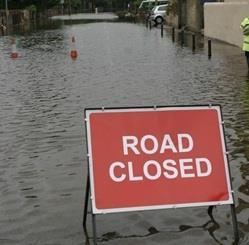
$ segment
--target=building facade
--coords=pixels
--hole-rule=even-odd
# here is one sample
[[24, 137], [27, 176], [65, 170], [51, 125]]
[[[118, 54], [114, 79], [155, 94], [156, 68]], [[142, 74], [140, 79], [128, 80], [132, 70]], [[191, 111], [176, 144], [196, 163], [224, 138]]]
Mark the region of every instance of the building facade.
[[241, 46], [242, 44], [243, 36], [240, 28], [240, 24], [243, 19], [249, 15], [249, 0], [224, 0], [224, 3], [208, 3], [204, 4], [204, 35], [208, 37], [217, 39], [237, 46]]
[[166, 18], [166, 19], [169, 24], [174, 26], [178, 28], [186, 28], [192, 31], [199, 32], [204, 28], [204, 4], [212, 2], [220, 2], [224, 0], [173, 0], [170, 2], [174, 3], [174, 11], [168, 14]]

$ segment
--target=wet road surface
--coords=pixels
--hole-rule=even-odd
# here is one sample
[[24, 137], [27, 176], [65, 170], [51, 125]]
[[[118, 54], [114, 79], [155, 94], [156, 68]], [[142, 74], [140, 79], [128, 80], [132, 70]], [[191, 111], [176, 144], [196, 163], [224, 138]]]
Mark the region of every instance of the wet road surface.
[[[142, 24], [102, 22], [62, 25], [62, 26], [18, 34], [18, 50], [20, 57], [14, 61], [9, 58], [11, 49], [9, 36], [0, 37], [0, 138], [0, 244], [6, 245], [17, 244], [65, 245], [72, 244], [89, 244], [82, 230], [82, 220], [87, 169], [84, 121], [84, 108], [89, 107], [201, 104], [218, 103], [222, 105], [233, 185], [236, 199], [236, 207], [242, 244], [249, 244], [249, 163], [249, 81], [247, 77], [245, 58], [239, 48], [213, 41], [213, 56], [209, 60], [207, 56], [207, 43], [204, 39], [194, 54], [190, 48], [172, 42], [170, 33], [161, 38], [160, 29], [156, 28], [149, 30]], [[194, 208], [126, 213], [97, 216], [97, 231], [100, 244], [150, 244], [232, 244], [233, 236], [229, 205], [215, 208], [213, 213], [215, 222], [207, 215], [207, 208]], [[71, 35], [76, 36], [76, 47], [79, 53], [78, 60], [72, 61], [69, 56]], [[87, 224], [91, 243], [92, 239], [91, 219], [89, 215]]]

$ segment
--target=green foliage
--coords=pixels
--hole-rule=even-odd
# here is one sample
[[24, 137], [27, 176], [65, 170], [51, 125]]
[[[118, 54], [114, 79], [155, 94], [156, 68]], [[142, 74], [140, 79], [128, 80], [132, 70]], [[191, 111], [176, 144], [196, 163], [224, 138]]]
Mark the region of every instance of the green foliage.
[[[8, 5], [9, 9], [28, 9], [32, 11], [41, 11], [52, 8], [61, 4], [61, 0], [8, 0]], [[99, 7], [105, 9], [126, 9], [129, 2], [132, 7], [139, 6], [142, 0], [89, 0], [89, 2], [93, 2], [96, 7]], [[64, 0], [64, 5], [65, 7], [69, 7], [71, 3], [71, 8], [81, 8], [85, 0]], [[3, 9], [5, 8], [5, 2], [6, 1], [2, 0], [0, 2], [0, 8]]]
[[82, 1], [80, 0], [64, 0], [64, 5], [66, 6], [70, 6], [70, 3], [72, 8], [76, 8], [81, 7], [82, 3]]
[[36, 12], [37, 10], [37, 9], [36, 5], [32, 4], [32, 5], [27, 6], [25, 9], [31, 12]]
[[32, 6], [31, 9], [33, 9], [34, 11], [35, 7], [37, 11], [39, 11], [51, 8], [59, 4], [60, 2], [60, 0], [25, 0], [19, 1], [21, 0], [8, 0], [8, 3], [9, 9], [26, 9]]
[[134, 6], [139, 7], [140, 3], [141, 5], [142, 0], [134, 0], [134, 2], [133, 0]]
[[110, 0], [95, 0], [95, 6], [98, 7], [102, 7], [104, 9], [112, 9], [116, 1]]
[[124, 11], [119, 11], [115, 14], [117, 14], [120, 20], [133, 21], [134, 21], [135, 16], [136, 15], [130, 12]]

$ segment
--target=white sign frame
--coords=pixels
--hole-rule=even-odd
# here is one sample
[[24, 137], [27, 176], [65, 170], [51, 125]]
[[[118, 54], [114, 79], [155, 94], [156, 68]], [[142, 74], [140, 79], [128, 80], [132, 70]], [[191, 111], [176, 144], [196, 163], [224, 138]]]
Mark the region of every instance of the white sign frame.
[[[98, 108], [89, 109], [91, 108], [85, 110], [85, 115], [87, 139], [88, 159], [90, 179], [91, 192], [92, 210], [93, 214], [117, 213], [120, 212], [141, 211], [150, 210], [167, 209], [189, 207], [212, 206], [217, 205], [221, 205], [234, 204], [234, 200], [233, 193], [231, 185], [230, 171], [228, 163], [227, 153], [224, 133], [223, 122], [222, 118], [221, 109], [219, 105], [214, 105], [210, 106], [206, 105], [204, 106], [174, 106], [154, 107], [114, 108], [108, 108], [106, 109], [102, 108], [96, 109]], [[199, 202], [191, 203], [185, 203], [170, 205], [157, 205], [149, 206], [129, 207], [121, 208], [99, 209], [96, 207], [94, 183], [94, 179], [92, 153], [91, 134], [90, 115], [93, 113], [104, 113], [129, 112], [133, 112], [160, 111], [193, 110], [210, 110], [210, 109], [218, 111], [219, 129], [222, 145], [224, 163], [227, 186], [229, 196], [228, 200], [222, 201]]]

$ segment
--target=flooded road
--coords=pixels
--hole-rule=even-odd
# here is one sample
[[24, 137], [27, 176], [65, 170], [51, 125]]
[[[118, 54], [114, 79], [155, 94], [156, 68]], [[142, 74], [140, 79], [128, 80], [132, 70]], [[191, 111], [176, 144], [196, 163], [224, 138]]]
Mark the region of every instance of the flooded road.
[[[7, 245], [50, 245], [89, 244], [82, 228], [82, 220], [87, 169], [84, 120], [84, 107], [95, 107], [200, 104], [218, 103], [222, 105], [232, 178], [236, 201], [236, 208], [241, 238], [240, 244], [249, 244], [249, 98], [249, 87], [245, 59], [239, 48], [213, 41], [213, 56], [209, 60], [207, 56], [207, 42], [203, 41], [204, 47], [197, 49], [195, 53], [188, 47], [173, 43], [169, 32], [162, 39], [158, 28], [150, 30], [141, 24], [113, 22], [92, 22], [72, 25], [62, 25], [55, 28], [22, 33], [18, 33], [18, 50], [20, 57], [15, 60], [10, 60], [10, 36], [0, 37], [0, 136], [0, 245]], [[233, 235], [229, 205], [215, 208], [213, 213], [215, 222], [208, 216], [207, 207], [101, 215], [97, 216], [97, 224], [98, 240], [100, 244], [138, 245], [169, 244], [233, 244]], [[76, 47], [79, 53], [78, 59], [73, 61], [69, 56], [71, 35], [76, 36]], [[90, 242], [92, 237], [91, 219], [89, 215], [88, 222]]]

